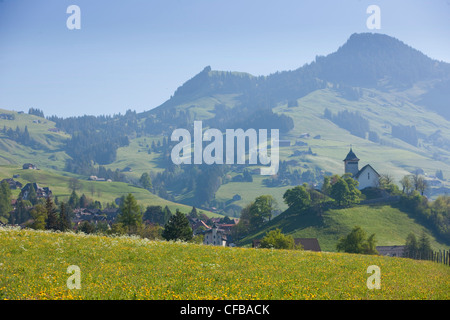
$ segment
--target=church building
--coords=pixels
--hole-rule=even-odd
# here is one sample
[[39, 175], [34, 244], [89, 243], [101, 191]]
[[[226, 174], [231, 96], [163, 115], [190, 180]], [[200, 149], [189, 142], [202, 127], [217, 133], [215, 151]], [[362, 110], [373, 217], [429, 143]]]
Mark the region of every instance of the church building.
[[352, 150], [351, 147], [349, 152], [344, 160], [345, 169], [345, 173], [351, 173], [353, 179], [357, 180], [359, 183], [358, 189], [360, 190], [364, 189], [368, 187], [378, 187], [379, 181], [380, 176], [374, 168], [368, 164], [364, 166], [364, 167], [360, 169], [358, 168], [359, 164], [359, 159]]

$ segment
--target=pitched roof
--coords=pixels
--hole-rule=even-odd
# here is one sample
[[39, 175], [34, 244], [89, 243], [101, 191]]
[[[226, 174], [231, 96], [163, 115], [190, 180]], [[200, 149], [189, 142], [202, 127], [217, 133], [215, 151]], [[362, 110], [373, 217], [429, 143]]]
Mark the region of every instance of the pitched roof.
[[206, 224], [203, 220], [200, 220], [196, 222], [192, 225], [192, 229], [195, 230], [198, 228], [203, 227], [207, 229], [211, 229], [211, 227]]
[[353, 178], [358, 179], [360, 175], [361, 175], [363, 171], [370, 167], [380, 178], [380, 174], [371, 166], [369, 165], [371, 164], [368, 164], [366, 165], [357, 172], [359, 173], [356, 173], [355, 177]]
[[376, 246], [376, 249], [380, 255], [389, 256], [403, 256], [406, 246], [404, 245], [396, 245], [392, 246]]
[[350, 148], [350, 150], [346, 157], [343, 161], [351, 161], [351, 160], [355, 161], [359, 161], [360, 159], [357, 158], [355, 154], [352, 150], [352, 148]]
[[303, 250], [306, 250], [320, 252], [321, 250], [319, 243], [317, 238], [295, 238], [294, 240], [296, 245], [301, 244], [303, 248]]

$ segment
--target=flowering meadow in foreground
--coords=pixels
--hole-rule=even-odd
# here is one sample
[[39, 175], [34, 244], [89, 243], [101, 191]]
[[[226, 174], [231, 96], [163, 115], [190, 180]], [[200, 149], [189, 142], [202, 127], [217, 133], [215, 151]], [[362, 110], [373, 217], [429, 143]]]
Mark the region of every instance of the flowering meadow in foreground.
[[[334, 253], [241, 248], [226, 248], [176, 242], [152, 241], [131, 237], [112, 237], [7, 228], [0, 228], [0, 299], [209, 299], [226, 299], [233, 300], [266, 299], [270, 300], [295, 299], [450, 299], [450, 267], [426, 261], [415, 261], [409, 259]], [[367, 273], [369, 265], [377, 265], [381, 271], [381, 288], [369, 290], [367, 286], [367, 279], [372, 275]], [[67, 272], [69, 266], [78, 266], [80, 273], [80, 289], [68, 289], [68, 279], [73, 275]]]

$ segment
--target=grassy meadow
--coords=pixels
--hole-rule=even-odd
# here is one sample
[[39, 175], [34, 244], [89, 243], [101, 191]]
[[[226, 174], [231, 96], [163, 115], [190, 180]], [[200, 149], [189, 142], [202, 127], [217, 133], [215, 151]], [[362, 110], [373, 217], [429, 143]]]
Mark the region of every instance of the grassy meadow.
[[[192, 207], [163, 199], [145, 189], [141, 188], [122, 182], [115, 182], [89, 181], [79, 179], [81, 189], [76, 191], [79, 196], [84, 193], [88, 197], [101, 202], [102, 204], [111, 203], [117, 198], [131, 193], [144, 208], [149, 205], [159, 205], [163, 207], [167, 205], [173, 213], [177, 208], [182, 212], [187, 213], [191, 211]], [[78, 177], [69, 173], [64, 173], [64, 175], [60, 172], [52, 170], [24, 170], [16, 166], [0, 166], [0, 180], [7, 178], [11, 178], [15, 173], [21, 176], [15, 179], [24, 185], [30, 182], [35, 182], [44, 187], [49, 187], [52, 191], [54, 196], [58, 196], [60, 201], [67, 201], [72, 191], [69, 187], [70, 178]], [[207, 215], [213, 217], [218, 217], [218, 214], [205, 210], [201, 210]], [[12, 190], [13, 198], [17, 198], [19, 194], [20, 189]]]
[[[450, 267], [441, 264], [398, 258], [337, 253], [220, 247], [175, 242], [153, 241], [128, 237], [112, 237], [67, 233], [54, 233], [46, 231], [23, 230], [0, 227], [0, 299], [25, 299], [150, 299], [167, 300], [186, 299], [194, 300], [207, 299], [238, 299], [242, 300], [261, 299], [279, 300], [330, 299], [337, 300], [360, 299], [450, 299]], [[367, 279], [372, 275], [367, 273], [367, 268], [372, 265], [379, 266], [381, 273], [381, 288], [368, 290]], [[81, 289], [68, 289], [67, 282], [71, 274], [66, 272], [69, 266], [79, 266]]]
[[433, 232], [419, 223], [407, 213], [400, 210], [394, 206], [387, 204], [374, 204], [370, 205], [359, 205], [349, 208], [331, 209], [324, 212], [321, 219], [314, 215], [290, 215], [288, 211], [276, 217], [267, 223], [260, 230], [241, 240], [239, 244], [249, 246], [253, 239], [262, 239], [268, 231], [277, 228], [281, 229], [283, 233], [293, 236], [295, 238], [317, 238], [322, 250], [327, 251], [336, 251], [336, 245], [341, 237], [345, 236], [350, 233], [354, 226], [360, 226], [369, 235], [374, 232], [377, 246], [401, 245], [405, 245], [408, 234], [412, 232], [419, 238], [423, 230], [430, 240], [431, 247], [435, 250], [448, 250], [449, 246], [435, 238]]

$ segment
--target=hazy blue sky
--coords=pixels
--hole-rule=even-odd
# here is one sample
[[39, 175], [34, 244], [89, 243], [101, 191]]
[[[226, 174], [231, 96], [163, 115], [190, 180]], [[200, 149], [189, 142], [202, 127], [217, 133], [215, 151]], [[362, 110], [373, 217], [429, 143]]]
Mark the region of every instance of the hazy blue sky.
[[[266, 75], [279, 71], [295, 69], [314, 60], [316, 55], [325, 55], [335, 51], [355, 32], [379, 32], [393, 36], [433, 58], [450, 62], [450, 0], [386, 0], [339, 0], [270, 0], [128, 0], [124, 1], [88, 0], [0, 0], [0, 108], [28, 111], [30, 107], [41, 108], [46, 115], [67, 116], [89, 114], [93, 115], [123, 113], [128, 109], [143, 111], [158, 106], [170, 97], [177, 88], [208, 65], [214, 70], [247, 72], [256, 75]], [[367, 7], [374, 4], [381, 8], [381, 30], [370, 30], [366, 27]], [[69, 30], [65, 24], [70, 14], [66, 13], [67, 7], [74, 4], [81, 8], [81, 30]]]

